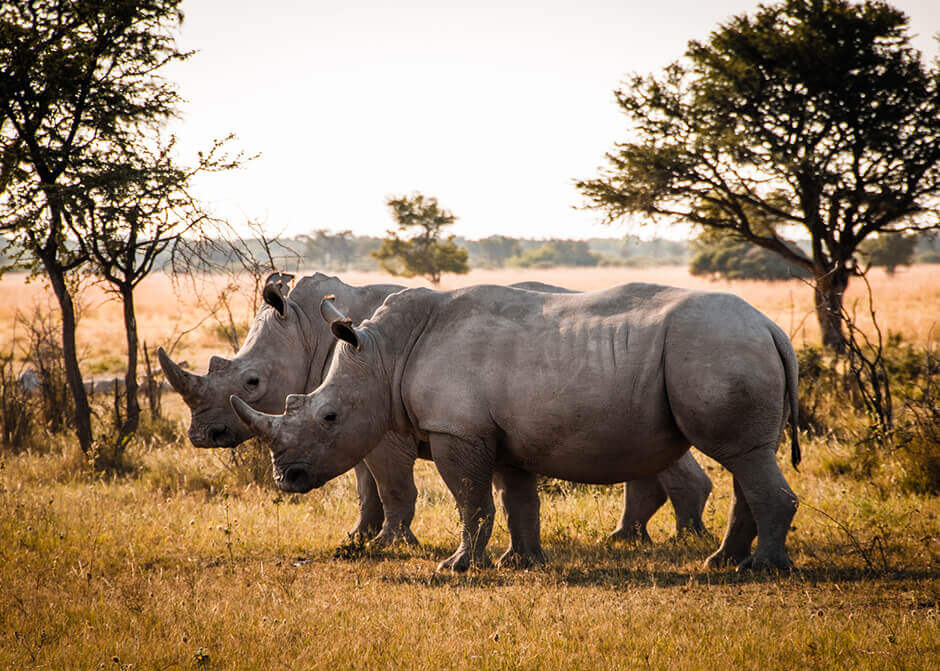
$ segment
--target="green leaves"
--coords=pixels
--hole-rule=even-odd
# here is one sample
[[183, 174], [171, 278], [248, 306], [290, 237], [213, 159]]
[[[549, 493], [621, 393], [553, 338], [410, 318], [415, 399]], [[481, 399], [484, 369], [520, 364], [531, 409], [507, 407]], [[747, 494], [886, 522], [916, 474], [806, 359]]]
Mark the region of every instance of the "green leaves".
[[[391, 230], [379, 249], [371, 254], [383, 269], [393, 275], [408, 277], [425, 276], [435, 285], [439, 284], [441, 274], [445, 272], [465, 273], [469, 271], [467, 251], [456, 244], [452, 235], [442, 239], [442, 228], [453, 224], [457, 219], [452, 213], [439, 207], [437, 199], [418, 193], [407, 196], [387, 199], [387, 203], [398, 225], [396, 230]], [[409, 238], [400, 238], [399, 233], [411, 234]]]
[[940, 227], [935, 211], [940, 193], [940, 73], [926, 69], [907, 39], [905, 14], [881, 2], [850, 3], [844, 0], [788, 0], [733, 18], [718, 27], [705, 42], [690, 42], [684, 57], [656, 76], [633, 76], [614, 94], [629, 123], [628, 140], [616, 145], [599, 177], [576, 182], [591, 208], [602, 210], [609, 222], [636, 213], [731, 229], [756, 244], [787, 255], [778, 236], [759, 232], [758, 218], [773, 217], [780, 225], [803, 227], [817, 243], [815, 261], [823, 268], [848, 262], [860, 240], [888, 226], [915, 229]]

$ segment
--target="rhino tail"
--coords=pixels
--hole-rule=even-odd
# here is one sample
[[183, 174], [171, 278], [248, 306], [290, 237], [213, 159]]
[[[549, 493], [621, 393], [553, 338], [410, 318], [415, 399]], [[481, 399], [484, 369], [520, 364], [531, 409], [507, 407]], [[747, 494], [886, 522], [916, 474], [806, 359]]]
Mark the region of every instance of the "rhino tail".
[[774, 324], [770, 330], [777, 350], [784, 367], [786, 382], [786, 391], [790, 406], [789, 416], [791, 424], [791, 463], [796, 471], [801, 460], [801, 452], [798, 435], [798, 362], [791, 342], [784, 332]]

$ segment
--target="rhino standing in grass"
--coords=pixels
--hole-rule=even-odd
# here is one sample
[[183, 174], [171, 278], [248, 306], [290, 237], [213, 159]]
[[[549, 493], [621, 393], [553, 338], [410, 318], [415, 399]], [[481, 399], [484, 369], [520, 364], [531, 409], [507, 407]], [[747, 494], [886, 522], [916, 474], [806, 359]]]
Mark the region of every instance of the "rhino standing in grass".
[[[309, 392], [321, 383], [336, 341], [317, 311], [324, 296], [331, 294], [349, 317], [359, 322], [372, 314], [389, 295], [404, 288], [396, 285], [349, 286], [337, 279], [320, 274], [302, 278], [288, 294], [287, 287], [290, 277], [274, 273], [267, 280], [262, 294], [267, 305], [260, 310], [241, 349], [232, 360], [211, 356], [206, 376], [191, 374], [174, 363], [161, 348], [157, 354], [168, 381], [182, 396], [191, 410], [190, 439], [197, 447], [233, 447], [252, 435], [233, 412], [228, 398], [237, 394], [255, 409], [273, 414], [283, 411], [285, 398], [290, 394]], [[359, 497], [359, 519], [349, 535], [356, 539], [372, 539], [378, 544], [400, 540], [415, 541], [410, 529], [417, 494], [413, 478], [413, 466], [416, 456], [430, 457], [427, 444], [391, 431], [368, 457], [354, 466]], [[687, 453], [661, 473], [629, 483], [625, 490], [623, 514], [612, 538], [649, 540], [645, 524], [668, 497], [674, 506], [678, 533], [704, 531], [701, 514], [713, 484], [691, 455]], [[532, 291], [574, 293], [565, 289], [535, 282], [513, 285]]]
[[[736, 296], [644, 284], [631, 284], [583, 294], [550, 294], [482, 285], [447, 293], [415, 288], [394, 294], [359, 328], [327, 300], [321, 308], [339, 341], [324, 382], [309, 395], [288, 395], [284, 415], [266, 415], [233, 395], [232, 406], [248, 428], [270, 441], [276, 482], [284, 491], [303, 492], [320, 486], [368, 456], [390, 430], [428, 442], [436, 466], [457, 502], [462, 524], [460, 546], [438, 568], [460, 570], [483, 563], [494, 517], [491, 481], [506, 512], [511, 542], [500, 563], [520, 566], [544, 561], [539, 532], [538, 474], [581, 482], [610, 483], [649, 477], [669, 466], [693, 445], [731, 470], [734, 490], [727, 530], [718, 550], [705, 561], [707, 566], [791, 568], [784, 542], [798, 502], [779, 469], [775, 454], [788, 418], [797, 425], [797, 362], [790, 340], [770, 319]], [[795, 427], [791, 434], [791, 458], [795, 468], [800, 457]]]

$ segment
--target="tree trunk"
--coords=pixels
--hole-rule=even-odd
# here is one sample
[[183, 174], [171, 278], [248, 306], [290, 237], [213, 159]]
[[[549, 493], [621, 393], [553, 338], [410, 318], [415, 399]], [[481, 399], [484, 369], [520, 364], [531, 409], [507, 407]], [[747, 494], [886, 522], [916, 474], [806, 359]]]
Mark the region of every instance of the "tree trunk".
[[845, 335], [843, 329], [842, 310], [844, 295], [849, 279], [849, 272], [840, 266], [823, 274], [817, 274], [815, 281], [815, 289], [816, 311], [822, 335], [823, 345], [840, 355], [845, 352]]
[[126, 437], [136, 432], [139, 424], [140, 408], [138, 398], [137, 365], [138, 357], [138, 339], [133, 292], [133, 287], [128, 285], [121, 285], [120, 290], [122, 299], [124, 322], [128, 352], [125, 380], [126, 415], [125, 420], [120, 429], [119, 441], [121, 445]]
[[40, 256], [59, 304], [62, 318], [62, 347], [66, 377], [75, 407], [75, 430], [82, 451], [87, 454], [91, 450], [93, 439], [91, 423], [91, 413], [77, 358], [75, 334], [76, 325], [73, 301], [67, 286], [62, 268], [52, 259], [44, 254]]

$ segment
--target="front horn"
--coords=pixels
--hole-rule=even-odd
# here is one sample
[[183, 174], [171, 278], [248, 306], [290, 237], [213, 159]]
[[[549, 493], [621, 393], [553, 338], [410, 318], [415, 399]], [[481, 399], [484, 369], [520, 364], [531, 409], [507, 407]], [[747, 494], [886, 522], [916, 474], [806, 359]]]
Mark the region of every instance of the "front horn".
[[253, 434], [266, 438], [270, 438], [273, 433], [273, 421], [275, 416], [260, 412], [255, 410], [244, 401], [235, 395], [231, 395], [229, 399], [232, 408], [236, 415], [249, 429]]
[[200, 381], [200, 377], [183, 369], [170, 359], [161, 346], [157, 351], [159, 363], [167, 380], [176, 391], [185, 397], [192, 396], [197, 389]]

